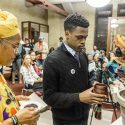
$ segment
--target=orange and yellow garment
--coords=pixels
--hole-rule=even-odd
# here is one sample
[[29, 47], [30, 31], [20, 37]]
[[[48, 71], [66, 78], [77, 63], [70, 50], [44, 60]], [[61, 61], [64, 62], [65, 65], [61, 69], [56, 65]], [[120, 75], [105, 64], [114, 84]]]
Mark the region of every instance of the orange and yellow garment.
[[17, 110], [19, 110], [19, 105], [17, 101], [16, 102], [16, 98], [14, 94], [8, 86], [7, 83], [2, 74], [0, 74], [0, 125], [1, 123], [2, 122], [10, 117], [15, 114], [16, 114]]

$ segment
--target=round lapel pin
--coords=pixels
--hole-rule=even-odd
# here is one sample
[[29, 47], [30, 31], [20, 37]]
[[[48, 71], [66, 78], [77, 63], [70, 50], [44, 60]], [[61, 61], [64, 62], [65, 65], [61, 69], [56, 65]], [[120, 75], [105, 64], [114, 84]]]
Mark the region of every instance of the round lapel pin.
[[71, 74], [75, 74], [75, 69], [71, 69]]

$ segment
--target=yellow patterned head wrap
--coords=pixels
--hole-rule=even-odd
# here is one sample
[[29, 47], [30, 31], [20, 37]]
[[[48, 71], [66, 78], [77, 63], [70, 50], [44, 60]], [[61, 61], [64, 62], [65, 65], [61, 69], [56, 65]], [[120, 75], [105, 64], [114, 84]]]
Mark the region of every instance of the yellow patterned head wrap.
[[19, 31], [17, 19], [14, 15], [6, 11], [1, 11], [0, 9], [0, 38], [4, 38], [13, 36], [19, 33]]

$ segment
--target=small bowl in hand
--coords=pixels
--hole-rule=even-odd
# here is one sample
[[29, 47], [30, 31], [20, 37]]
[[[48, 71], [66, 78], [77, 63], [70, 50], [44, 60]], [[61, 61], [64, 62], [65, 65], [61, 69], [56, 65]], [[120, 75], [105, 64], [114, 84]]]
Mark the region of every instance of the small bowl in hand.
[[106, 85], [102, 83], [98, 83], [94, 85], [94, 89], [93, 92], [99, 94], [103, 94], [108, 96], [108, 92], [107, 85]]
[[94, 93], [101, 94], [108, 95], [108, 91], [107, 90], [95, 89], [94, 88]]
[[94, 86], [95, 89], [107, 90], [107, 85], [106, 85], [102, 83], [96, 83]]

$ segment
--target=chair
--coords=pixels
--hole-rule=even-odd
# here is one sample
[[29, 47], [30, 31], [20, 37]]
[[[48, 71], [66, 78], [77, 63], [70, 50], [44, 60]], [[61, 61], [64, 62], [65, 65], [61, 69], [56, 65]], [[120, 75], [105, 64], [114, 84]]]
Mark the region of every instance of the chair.
[[[38, 96], [42, 96], [43, 95], [43, 92], [40, 92], [39, 89], [41, 89], [42, 86], [39, 87], [37, 85], [39, 85], [39, 83], [35, 83], [33, 86], [29, 84], [27, 84], [24, 82], [24, 88], [23, 88], [21, 94], [27, 96], [33, 93], [34, 91]], [[23, 78], [23, 75], [22, 75], [22, 78]], [[23, 81], [24, 81], [24, 80]]]
[[34, 92], [35, 91], [31, 88], [28, 88], [25, 84], [24, 87], [22, 90], [21, 94], [27, 96]]
[[27, 96], [33, 93], [34, 92], [39, 96], [41, 96], [39, 97], [43, 96], [43, 92], [41, 92], [38, 90], [35, 91], [33, 90], [34, 89], [29, 86], [27, 88], [26, 84], [22, 90], [21, 94]]

